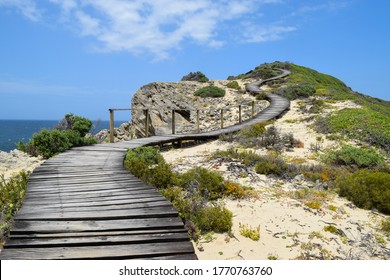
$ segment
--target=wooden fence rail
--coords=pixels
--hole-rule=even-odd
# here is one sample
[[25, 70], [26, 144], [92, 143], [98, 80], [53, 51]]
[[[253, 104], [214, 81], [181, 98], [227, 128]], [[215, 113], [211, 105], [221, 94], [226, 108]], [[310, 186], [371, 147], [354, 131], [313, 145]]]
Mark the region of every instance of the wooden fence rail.
[[[149, 137], [150, 120], [150, 116], [149, 112], [155, 110], [161, 111], [170, 110], [171, 114], [172, 125], [171, 126], [172, 134], [176, 134], [176, 112], [180, 110], [190, 111], [188, 112], [195, 111], [196, 113], [196, 132], [200, 134], [200, 112], [205, 111], [212, 111], [208, 109], [192, 108], [177, 108], [173, 109], [169, 108], [165, 109], [157, 108], [141, 108], [137, 109], [131, 108], [118, 108], [116, 109], [112, 108], [109, 109], [110, 119], [110, 143], [114, 143], [114, 111], [143, 111], [145, 116], [145, 137]], [[251, 110], [250, 118], [254, 118], [255, 114], [256, 102], [254, 101], [250, 101], [252, 102], [242, 103], [235, 106], [231, 106], [220, 109], [220, 128], [223, 129], [224, 127], [224, 116], [225, 116], [224, 112], [230, 109], [238, 108], [238, 124], [242, 124], [242, 106], [250, 106]]]

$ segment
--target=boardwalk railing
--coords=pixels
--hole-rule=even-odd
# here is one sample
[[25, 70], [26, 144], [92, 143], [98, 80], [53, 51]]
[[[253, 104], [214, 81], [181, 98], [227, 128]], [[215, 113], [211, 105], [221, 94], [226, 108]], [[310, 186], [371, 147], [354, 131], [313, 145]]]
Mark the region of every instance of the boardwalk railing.
[[[176, 113], [180, 111], [195, 112], [196, 116], [196, 133], [201, 133], [200, 126], [200, 116], [201, 112], [219, 112], [220, 119], [219, 117], [220, 128], [223, 129], [225, 126], [225, 112], [234, 109], [238, 109], [238, 124], [241, 124], [243, 120], [243, 107], [250, 107], [250, 118], [254, 118], [256, 114], [262, 110], [256, 110], [256, 103], [260, 103], [262, 101], [256, 101], [254, 100], [252, 101], [238, 104], [234, 106], [228, 106], [221, 109], [215, 109], [193, 108], [164, 108], [166, 109], [158, 108], [137, 108], [139, 109], [131, 108], [109, 108], [110, 120], [110, 143], [114, 143], [114, 127], [115, 111], [143, 111], [145, 118], [145, 137], [149, 137], [150, 119], [150, 112], [155, 110], [160, 112], [163, 111], [171, 111], [171, 117], [172, 121], [171, 128], [172, 134], [176, 134]], [[260, 106], [257, 108], [261, 108]]]

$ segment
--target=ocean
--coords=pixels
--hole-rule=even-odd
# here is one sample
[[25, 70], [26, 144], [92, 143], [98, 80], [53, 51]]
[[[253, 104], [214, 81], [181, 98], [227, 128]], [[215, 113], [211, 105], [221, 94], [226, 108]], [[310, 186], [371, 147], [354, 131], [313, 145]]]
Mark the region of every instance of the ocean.
[[[27, 142], [31, 139], [32, 135], [44, 129], [50, 129], [54, 128], [58, 121], [52, 120], [0, 120], [0, 150], [3, 151], [8, 152], [16, 148], [16, 144], [20, 141]], [[93, 129], [92, 133], [96, 133], [103, 129], [109, 129], [109, 121], [100, 121], [97, 126], [97, 127]], [[124, 121], [115, 121], [114, 126], [117, 127], [121, 125]], [[95, 123], [92, 125], [95, 126]]]

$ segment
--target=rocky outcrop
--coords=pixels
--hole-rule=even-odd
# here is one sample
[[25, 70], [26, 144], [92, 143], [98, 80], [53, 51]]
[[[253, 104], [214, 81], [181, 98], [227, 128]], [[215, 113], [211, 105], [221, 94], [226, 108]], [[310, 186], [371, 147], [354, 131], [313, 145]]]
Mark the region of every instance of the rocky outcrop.
[[[134, 127], [131, 120], [130, 122], [122, 123], [119, 128], [114, 128], [114, 142], [117, 142], [130, 140], [136, 138], [135, 135]], [[105, 129], [100, 131], [96, 134], [92, 136], [99, 142], [97, 143], [108, 143], [110, 138], [110, 131], [107, 129]]]
[[[196, 82], [182, 81], [177, 83], [159, 82], [151, 83], [140, 88], [134, 95], [132, 101], [132, 116], [134, 132], [136, 137], [144, 137], [145, 131], [146, 114], [145, 109], [148, 109], [149, 119], [149, 128], [148, 135], [163, 135], [172, 133], [172, 110], [175, 110], [176, 133], [192, 133], [197, 131], [197, 110], [199, 110], [200, 131], [208, 131], [220, 128], [221, 120], [221, 109], [224, 109], [224, 125], [225, 127], [238, 123], [238, 104], [247, 104], [242, 106], [242, 120], [248, 119], [251, 115], [252, 109], [250, 102], [256, 99], [248, 94], [243, 94], [236, 90], [227, 88], [226, 85], [229, 81], [212, 81], [204, 83]], [[226, 89], [226, 95], [222, 98], [203, 98], [194, 96], [194, 92], [203, 87], [212, 85]], [[267, 106], [267, 101], [256, 101], [255, 111], [259, 112]]]
[[17, 173], [23, 170], [27, 171], [31, 171], [44, 162], [41, 158], [32, 157], [25, 153], [15, 149], [7, 153], [0, 150], [0, 174], [4, 174], [5, 178], [9, 178], [13, 174]]

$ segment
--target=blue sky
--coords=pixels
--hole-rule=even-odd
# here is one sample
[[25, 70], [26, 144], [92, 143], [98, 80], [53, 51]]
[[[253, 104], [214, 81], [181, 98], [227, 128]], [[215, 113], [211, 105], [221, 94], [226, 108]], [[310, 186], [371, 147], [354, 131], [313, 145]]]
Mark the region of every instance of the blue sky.
[[[108, 119], [108, 108], [126, 108], [130, 106], [132, 94], [144, 84], [156, 81], [177, 81], [191, 71], [203, 71], [210, 79], [224, 79], [228, 76], [246, 72], [265, 62], [288, 61], [313, 68], [341, 79], [354, 90], [389, 101], [390, 27], [390, 1], [346, 0], [333, 1], [323, 0], [304, 1], [284, 0], [131, 0], [0, 0], [0, 119], [60, 119], [69, 112], [93, 119]], [[116, 119], [127, 119], [127, 113], [121, 113]]]

